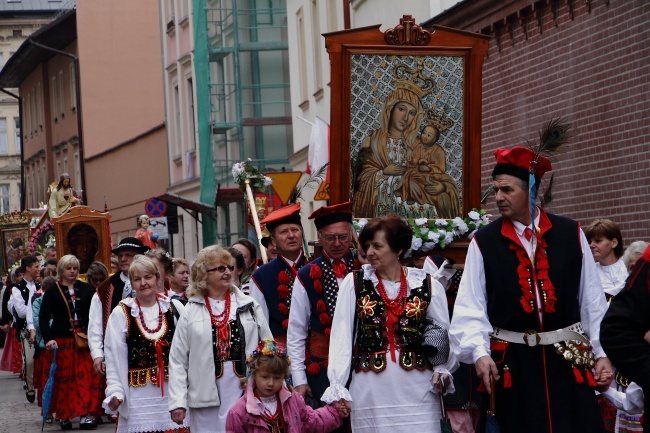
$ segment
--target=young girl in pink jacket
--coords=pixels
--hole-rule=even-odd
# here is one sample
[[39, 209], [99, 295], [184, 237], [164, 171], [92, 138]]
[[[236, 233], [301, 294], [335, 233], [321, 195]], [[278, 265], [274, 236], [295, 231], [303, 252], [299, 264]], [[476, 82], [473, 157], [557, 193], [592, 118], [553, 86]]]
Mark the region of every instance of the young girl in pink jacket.
[[286, 348], [269, 339], [259, 344], [255, 351], [247, 359], [251, 380], [247, 383], [244, 394], [232, 407], [227, 416], [226, 429], [227, 433], [299, 433], [303, 432], [324, 433], [331, 432], [342, 424], [341, 418], [349, 416], [348, 408], [341, 402], [315, 410], [305, 404], [303, 397], [298, 393], [290, 391], [285, 385], [285, 379], [290, 373], [290, 361], [287, 355]]

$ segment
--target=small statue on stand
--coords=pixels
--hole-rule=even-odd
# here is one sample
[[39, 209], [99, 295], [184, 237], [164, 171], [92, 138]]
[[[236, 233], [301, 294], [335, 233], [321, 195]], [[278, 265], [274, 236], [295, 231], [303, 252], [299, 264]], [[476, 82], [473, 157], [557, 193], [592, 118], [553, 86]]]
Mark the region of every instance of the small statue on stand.
[[138, 217], [138, 229], [136, 232], [135, 237], [140, 240], [146, 246], [152, 249], [156, 249], [158, 246], [157, 242], [158, 238], [158, 234], [154, 233], [148, 228], [150, 224], [150, 218], [146, 215], [142, 215]]
[[68, 173], [64, 173], [60, 176], [60, 180], [58, 184], [51, 192], [49, 202], [49, 209], [48, 211], [50, 219], [61, 216], [73, 206], [82, 203], [77, 193], [71, 185], [70, 175]]

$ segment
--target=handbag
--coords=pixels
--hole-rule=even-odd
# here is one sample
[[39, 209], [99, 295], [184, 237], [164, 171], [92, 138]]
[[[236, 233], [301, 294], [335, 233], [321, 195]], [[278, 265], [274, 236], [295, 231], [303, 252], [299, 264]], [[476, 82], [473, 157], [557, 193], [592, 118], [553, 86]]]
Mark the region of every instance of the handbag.
[[67, 309], [68, 310], [69, 320], [73, 330], [73, 334], [76, 345], [79, 349], [89, 349], [88, 342], [88, 338], [87, 334], [82, 332], [78, 329], [74, 327], [74, 321], [66, 298], [58, 282], [57, 281], [57, 286], [61, 294]]
[[436, 366], [444, 363], [448, 361], [450, 350], [450, 343], [447, 329], [434, 321], [427, 319], [424, 331], [422, 335], [422, 347], [423, 351], [433, 366]]

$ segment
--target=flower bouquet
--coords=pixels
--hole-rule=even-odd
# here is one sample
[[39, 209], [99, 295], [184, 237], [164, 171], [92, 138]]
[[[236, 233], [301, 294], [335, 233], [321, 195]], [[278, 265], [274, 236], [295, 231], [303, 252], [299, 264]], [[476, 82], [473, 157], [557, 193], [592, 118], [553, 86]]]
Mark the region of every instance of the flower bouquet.
[[254, 190], [261, 190], [272, 184], [273, 179], [260, 173], [254, 166], [250, 157], [247, 160], [233, 164], [232, 171], [233, 179], [238, 185], [241, 191], [245, 193], [246, 191], [246, 180], [249, 180], [250, 187]]
[[[414, 254], [426, 254], [437, 247], [444, 248], [456, 240], [467, 238], [471, 239], [476, 231], [490, 222], [489, 216], [484, 209], [479, 210], [473, 209], [466, 218], [457, 217], [453, 219], [408, 218], [407, 220], [413, 232], [411, 247], [406, 253], [404, 257], [409, 257]], [[367, 223], [368, 219], [363, 218], [353, 221], [354, 227], [358, 234]]]

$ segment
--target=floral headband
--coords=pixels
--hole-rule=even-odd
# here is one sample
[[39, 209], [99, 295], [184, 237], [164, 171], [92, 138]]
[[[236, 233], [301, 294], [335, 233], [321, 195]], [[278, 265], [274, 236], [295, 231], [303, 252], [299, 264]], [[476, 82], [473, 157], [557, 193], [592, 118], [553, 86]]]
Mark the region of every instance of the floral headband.
[[253, 360], [261, 356], [276, 356], [280, 358], [286, 358], [289, 360], [287, 353], [286, 347], [281, 345], [273, 340], [268, 338], [259, 343], [255, 350], [248, 356], [246, 361], [250, 364]]

